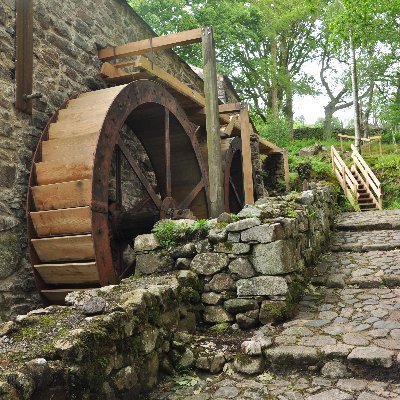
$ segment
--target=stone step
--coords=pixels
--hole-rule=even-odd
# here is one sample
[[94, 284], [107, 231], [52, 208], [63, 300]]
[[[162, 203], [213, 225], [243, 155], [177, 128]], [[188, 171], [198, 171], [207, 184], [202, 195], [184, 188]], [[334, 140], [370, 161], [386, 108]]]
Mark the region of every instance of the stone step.
[[382, 230], [400, 230], [400, 210], [385, 210], [383, 211], [371, 211], [360, 213], [356, 212], [340, 214], [336, 222], [336, 230], [343, 231], [359, 231]]
[[222, 374], [214, 375], [193, 373], [185, 374], [166, 380], [154, 391], [148, 395], [147, 400], [176, 400], [180, 399], [195, 400], [229, 399], [240, 400], [355, 400], [369, 400], [400, 399], [400, 384], [365, 378], [356, 380], [338, 365], [328, 364], [323, 375], [306, 373], [276, 374], [268, 372], [252, 376], [244, 376], [229, 370]]
[[364, 252], [381, 250], [384, 251], [394, 250], [400, 248], [400, 230], [375, 230], [373, 231], [340, 231], [333, 234], [330, 247], [333, 252]]
[[317, 371], [328, 361], [333, 360], [340, 361], [350, 369], [354, 377], [365, 377], [367, 373], [371, 377], [377, 377], [383, 374], [388, 378], [394, 379], [399, 383], [398, 369], [400, 361], [400, 289], [344, 289], [338, 290], [326, 288], [314, 289], [310, 287], [312, 294], [305, 296], [301, 302], [298, 314], [292, 321], [283, 324], [281, 332], [272, 338], [274, 345], [264, 351], [268, 363], [274, 370], [295, 369], [305, 369]]
[[312, 283], [319, 286], [326, 286], [332, 288], [342, 288], [355, 285], [361, 288], [379, 288], [383, 286], [391, 288], [400, 287], [400, 250], [395, 250], [391, 251], [371, 251], [362, 253], [350, 252], [328, 253], [316, 264], [314, 273], [311, 279]]

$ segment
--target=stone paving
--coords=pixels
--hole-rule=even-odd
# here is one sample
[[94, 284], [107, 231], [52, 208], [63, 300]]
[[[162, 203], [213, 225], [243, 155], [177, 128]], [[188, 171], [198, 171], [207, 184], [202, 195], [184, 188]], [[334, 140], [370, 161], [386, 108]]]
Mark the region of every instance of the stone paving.
[[[262, 328], [269, 336], [261, 351], [248, 354], [262, 354], [262, 363], [255, 369], [248, 369], [248, 374], [238, 374], [237, 360], [226, 363], [223, 372], [218, 375], [205, 375], [195, 371], [187, 377], [178, 376], [164, 382], [157, 391], [150, 395], [149, 400], [216, 400], [231, 399], [328, 400], [363, 400], [400, 399], [400, 250], [395, 249], [400, 240], [400, 211], [353, 213], [340, 216], [337, 223], [337, 229], [332, 239], [331, 252], [326, 254], [317, 265], [306, 294], [300, 303], [295, 318], [279, 326]], [[252, 363], [257, 361], [256, 355], [251, 355], [247, 362]], [[248, 341], [255, 332], [249, 332]], [[375, 247], [386, 246], [384, 251]]]

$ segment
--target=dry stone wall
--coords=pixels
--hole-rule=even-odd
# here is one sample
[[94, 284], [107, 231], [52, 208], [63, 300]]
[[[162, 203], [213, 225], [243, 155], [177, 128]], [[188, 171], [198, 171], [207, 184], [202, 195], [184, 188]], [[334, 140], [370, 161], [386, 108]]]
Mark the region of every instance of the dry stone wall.
[[127, 279], [118, 286], [112, 286], [86, 292], [75, 292], [66, 297], [69, 307], [55, 306], [32, 311], [0, 326], [0, 400], [29, 399], [66, 399], [70, 400], [91, 399], [117, 400], [139, 398], [157, 384], [160, 373], [174, 373], [174, 354], [172, 347], [174, 334], [179, 331], [193, 332], [196, 320], [194, 311], [183, 295], [182, 288], [197, 285], [195, 274], [178, 273], [159, 277], [148, 277], [140, 279]]
[[[207, 231], [201, 240], [186, 243], [170, 249], [161, 248], [164, 242], [168, 243], [168, 235], [173, 235], [173, 231], [155, 227], [156, 233], [137, 237], [135, 243], [137, 275], [150, 275], [178, 269], [194, 272], [198, 275], [202, 283], [201, 291], [197, 292], [193, 289], [191, 296], [200, 300], [202, 321], [208, 324], [235, 324], [242, 329], [252, 328], [259, 325], [284, 320], [290, 315], [297, 301], [303, 293], [303, 289], [307, 281], [309, 269], [324, 247], [329, 237], [334, 217], [334, 196], [331, 187], [320, 187], [313, 190], [282, 197], [260, 199], [255, 206], [247, 206], [236, 216], [222, 214], [218, 219], [207, 222]], [[176, 224], [189, 224], [189, 231], [195, 231], [195, 223], [191, 221], [180, 221]]]
[[[125, 0], [94, 1], [90, 0], [35, 0], [33, 13], [34, 53], [33, 92], [42, 94], [42, 98], [33, 101], [33, 115], [29, 116], [15, 109], [15, 21], [16, 13], [14, 0], [0, 0], [0, 165], [0, 321], [6, 319], [10, 316], [25, 312], [36, 306], [39, 302], [29, 265], [25, 257], [26, 245], [25, 201], [26, 197], [28, 177], [32, 160], [32, 154], [38, 142], [41, 131], [54, 112], [68, 99], [74, 94], [105, 87], [104, 82], [97, 76], [101, 65], [97, 55], [97, 50], [103, 47], [121, 44], [154, 36], [154, 32], [128, 5]], [[148, 55], [154, 62], [198, 91], [202, 91], [203, 83], [196, 73], [172, 51], [167, 50]]]
[[223, 213], [218, 220], [196, 222], [188, 220], [162, 222], [164, 228], [155, 228], [156, 234], [143, 235], [135, 239], [136, 255], [136, 276], [123, 280], [121, 284], [88, 291], [69, 293], [65, 306], [53, 306], [32, 311], [0, 325], [0, 399], [119, 399], [139, 398], [156, 385], [160, 376], [193, 367], [213, 373], [221, 373], [227, 362], [233, 361], [236, 370], [246, 374], [253, 374], [263, 371], [264, 362], [261, 357], [242, 360], [223, 347], [218, 351], [211, 351], [206, 338], [192, 336], [196, 331], [211, 333], [210, 324], [215, 332], [228, 326], [238, 331], [267, 324], [254, 332], [254, 338], [244, 343], [246, 354], [260, 354], [263, 347], [272, 346], [267, 334], [270, 329], [269, 323], [287, 318], [307, 279], [307, 272], [329, 238], [334, 212], [334, 196], [331, 188], [319, 187], [317, 189], [280, 198], [264, 198], [254, 206], [246, 208], [236, 217]]

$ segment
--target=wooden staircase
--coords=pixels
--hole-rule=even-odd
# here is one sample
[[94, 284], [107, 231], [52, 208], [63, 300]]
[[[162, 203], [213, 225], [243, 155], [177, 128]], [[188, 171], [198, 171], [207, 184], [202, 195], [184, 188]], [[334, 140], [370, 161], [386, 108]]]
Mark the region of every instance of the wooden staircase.
[[353, 163], [349, 169], [334, 146], [331, 147], [331, 154], [333, 170], [346, 196], [355, 209], [361, 211], [382, 210], [382, 192], [381, 185], [376, 176], [354, 146], [355, 145], [351, 145], [352, 151], [351, 155]]

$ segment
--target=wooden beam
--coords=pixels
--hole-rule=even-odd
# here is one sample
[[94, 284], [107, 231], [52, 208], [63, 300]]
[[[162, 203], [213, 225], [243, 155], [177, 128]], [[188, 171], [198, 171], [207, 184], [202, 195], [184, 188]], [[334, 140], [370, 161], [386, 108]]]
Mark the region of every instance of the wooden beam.
[[239, 113], [241, 110], [241, 103], [227, 103], [219, 105], [219, 114], [220, 114]]
[[245, 103], [241, 109], [240, 117], [241, 125], [242, 156], [243, 174], [244, 184], [245, 204], [254, 204], [254, 198], [253, 175], [251, 155], [250, 132], [250, 123], [249, 116], [248, 107]]
[[[145, 78], [144, 74], [147, 73], [162, 82], [163, 84], [188, 98], [201, 108], [196, 114], [201, 114], [205, 115], [205, 103], [206, 101], [203, 95], [192, 89], [187, 85], [150, 61], [144, 56], [140, 56], [137, 60], [119, 64], [111, 64], [107, 62], [103, 63], [100, 74], [104, 78], [115, 83], [127, 83], [133, 80]], [[230, 125], [230, 117], [227, 115], [220, 114], [219, 118], [222, 124]], [[232, 132], [234, 129], [238, 133], [240, 133], [240, 126], [239, 121], [235, 120], [232, 127]], [[139, 72], [127, 72], [121, 69], [128, 66], [136, 68]]]
[[201, 42], [201, 34], [202, 30], [200, 28], [164, 36], [158, 37], [132, 42], [119, 46], [106, 48], [99, 51], [98, 56], [101, 60], [106, 61], [129, 56], [139, 55], [150, 52], [196, 43]]
[[32, 114], [32, 98], [25, 97], [32, 95], [33, 83], [33, 0], [17, 0], [16, 3], [16, 90], [15, 107], [20, 110], [28, 114]]
[[206, 105], [205, 103], [206, 117], [207, 143], [208, 153], [209, 179], [210, 203], [211, 218], [218, 217], [224, 210], [224, 183], [222, 165], [221, 144], [219, 114], [218, 103], [218, 91], [215, 50], [215, 45], [213, 31], [211, 27], [202, 28], [202, 41], [204, 86]]

